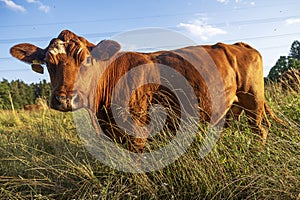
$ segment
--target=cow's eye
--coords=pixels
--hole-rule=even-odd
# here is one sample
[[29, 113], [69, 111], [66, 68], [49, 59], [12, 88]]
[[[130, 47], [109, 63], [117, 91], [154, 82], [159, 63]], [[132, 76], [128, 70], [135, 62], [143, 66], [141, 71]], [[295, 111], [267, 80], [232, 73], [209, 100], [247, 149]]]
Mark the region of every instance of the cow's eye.
[[87, 57], [86, 62], [88, 63], [86, 64], [91, 64], [92, 62], [92, 58], [91, 57]]
[[92, 65], [92, 57], [88, 56], [84, 62], [84, 65], [88, 67]]

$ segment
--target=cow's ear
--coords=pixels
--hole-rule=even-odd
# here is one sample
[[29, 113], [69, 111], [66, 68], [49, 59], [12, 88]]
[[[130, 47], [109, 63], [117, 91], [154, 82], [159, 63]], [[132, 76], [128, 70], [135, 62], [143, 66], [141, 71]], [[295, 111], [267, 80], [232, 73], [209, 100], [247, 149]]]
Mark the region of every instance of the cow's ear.
[[104, 61], [109, 59], [115, 55], [121, 48], [120, 44], [115, 41], [109, 40], [103, 40], [95, 46], [91, 52], [91, 55], [98, 60]]
[[34, 45], [26, 43], [22, 43], [24, 44], [19, 44], [12, 47], [10, 50], [11, 55], [20, 60], [29, 64], [43, 64], [44, 62], [45, 54], [45, 50], [42, 49]]

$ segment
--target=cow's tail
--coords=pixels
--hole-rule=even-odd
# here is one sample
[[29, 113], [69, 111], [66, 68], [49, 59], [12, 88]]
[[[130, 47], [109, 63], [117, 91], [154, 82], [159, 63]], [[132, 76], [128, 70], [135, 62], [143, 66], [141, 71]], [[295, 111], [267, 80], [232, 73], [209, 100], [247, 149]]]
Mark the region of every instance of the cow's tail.
[[288, 126], [288, 123], [284, 121], [278, 117], [276, 115], [268, 105], [265, 101], [264, 105], [265, 113], [265, 117], [268, 127], [272, 126], [271, 125], [269, 121], [268, 120], [267, 115], [273, 120], [277, 123], [282, 125], [284, 126]]

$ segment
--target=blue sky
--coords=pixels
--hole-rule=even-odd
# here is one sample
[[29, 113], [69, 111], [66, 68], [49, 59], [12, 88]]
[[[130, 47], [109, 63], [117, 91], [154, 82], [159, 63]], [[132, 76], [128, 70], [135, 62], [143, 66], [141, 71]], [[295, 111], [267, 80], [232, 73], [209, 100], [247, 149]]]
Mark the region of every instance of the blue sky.
[[0, 16], [1, 20], [0, 29], [0, 79], [16, 80], [20, 79], [26, 82], [37, 82], [43, 79], [49, 80], [47, 73], [40, 75], [31, 71], [30, 66], [12, 58], [8, 51], [10, 47], [19, 43], [32, 43], [43, 48], [47, 46], [50, 40], [58, 35], [61, 30], [68, 29], [86, 38], [93, 43], [97, 43], [102, 40], [112, 38], [116, 35], [127, 31], [150, 27], [164, 28], [176, 31], [185, 35], [190, 38], [198, 44], [212, 44], [219, 42], [232, 43], [242, 41], [248, 43], [260, 51], [264, 60], [265, 77], [280, 55], [287, 55], [293, 40], [300, 40], [300, 16], [299, 12], [300, 0], [178, 0], [150, 0], [146, 1], [134, 0], [121, 1], [113, 0], [76, 1], [48, 0], [0, 0]]

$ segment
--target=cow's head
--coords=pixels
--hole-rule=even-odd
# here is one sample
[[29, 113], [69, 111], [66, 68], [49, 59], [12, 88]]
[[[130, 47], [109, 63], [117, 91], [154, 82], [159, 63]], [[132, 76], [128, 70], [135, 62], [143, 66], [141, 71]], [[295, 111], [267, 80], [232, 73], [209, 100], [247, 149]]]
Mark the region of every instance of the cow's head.
[[93, 69], [86, 69], [88, 65], [82, 65], [82, 63], [88, 62], [91, 56], [96, 57], [97, 60], [103, 61], [107, 60], [120, 50], [120, 45], [114, 41], [106, 40], [102, 41], [96, 46], [85, 39], [76, 35], [68, 30], [65, 30], [60, 33], [58, 37], [51, 40], [50, 44], [44, 50], [32, 44], [24, 43], [13, 46], [10, 50], [11, 54], [18, 59], [32, 65], [32, 70], [38, 73], [43, 73], [43, 69], [42, 65], [46, 64], [50, 76], [52, 91], [52, 95], [50, 101], [51, 108], [62, 111], [72, 111], [88, 105], [87, 93], [91, 86], [86, 82], [90, 81], [89, 77], [81, 78], [81, 83], [76, 83], [78, 80], [78, 74], [83, 77], [89, 71], [90, 74]]

